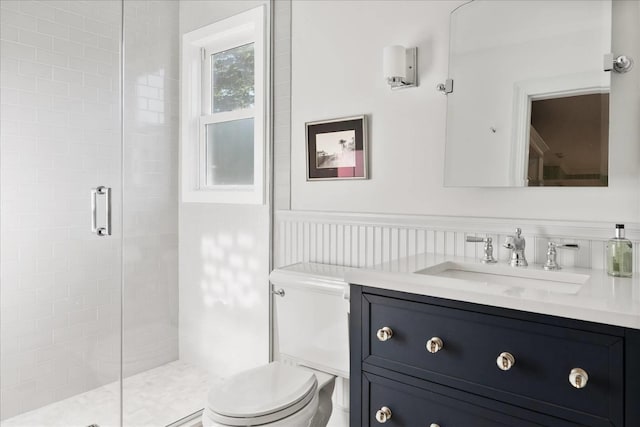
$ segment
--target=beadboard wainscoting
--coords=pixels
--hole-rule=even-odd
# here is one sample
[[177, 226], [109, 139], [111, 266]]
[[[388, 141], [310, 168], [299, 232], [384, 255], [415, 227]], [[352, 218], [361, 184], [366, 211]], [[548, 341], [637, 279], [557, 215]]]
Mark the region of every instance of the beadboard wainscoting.
[[[580, 244], [580, 250], [558, 250], [558, 261], [561, 266], [604, 269], [606, 241], [615, 234], [614, 224], [599, 222], [578, 222], [520, 219], [487, 218], [345, 213], [278, 210], [275, 214], [275, 266], [279, 267], [299, 262], [315, 262], [354, 267], [369, 267], [384, 262], [420, 253], [432, 253], [471, 257], [482, 257], [483, 244], [465, 242], [466, 236], [492, 236], [494, 243], [494, 255], [501, 260], [507, 260], [509, 250], [502, 247], [505, 237], [513, 233], [516, 227], [520, 227], [527, 242], [525, 253], [529, 262], [539, 264], [545, 262], [548, 241]], [[627, 236], [634, 244], [634, 272], [640, 265], [640, 224], [626, 224]]]

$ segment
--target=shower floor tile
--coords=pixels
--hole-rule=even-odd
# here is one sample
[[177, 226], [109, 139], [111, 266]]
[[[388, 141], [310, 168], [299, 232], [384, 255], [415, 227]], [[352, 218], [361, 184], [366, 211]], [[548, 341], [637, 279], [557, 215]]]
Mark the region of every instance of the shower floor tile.
[[[159, 427], [168, 425], [204, 407], [208, 385], [208, 374], [204, 370], [180, 361], [175, 361], [124, 379], [123, 407], [124, 425], [139, 427]], [[115, 427], [120, 425], [119, 415], [120, 387], [118, 381], [98, 388], [17, 416], [6, 420], [0, 423], [1, 427], [86, 427], [93, 424], [103, 427]]]

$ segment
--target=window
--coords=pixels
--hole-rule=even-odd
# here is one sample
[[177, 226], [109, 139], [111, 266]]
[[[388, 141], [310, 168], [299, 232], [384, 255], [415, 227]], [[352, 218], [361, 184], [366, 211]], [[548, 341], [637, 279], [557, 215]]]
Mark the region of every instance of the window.
[[181, 143], [182, 161], [182, 200], [186, 202], [248, 203], [264, 203], [265, 114], [266, 110], [265, 81], [266, 71], [265, 14], [264, 7], [259, 7], [186, 34], [183, 38], [182, 79], [182, 139]]

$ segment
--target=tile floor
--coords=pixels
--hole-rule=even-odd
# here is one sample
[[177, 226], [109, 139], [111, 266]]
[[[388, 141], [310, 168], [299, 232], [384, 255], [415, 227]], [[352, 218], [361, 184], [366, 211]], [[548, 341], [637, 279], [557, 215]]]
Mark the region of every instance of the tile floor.
[[[333, 412], [331, 417], [328, 422], [327, 427], [349, 427], [349, 412], [343, 409], [334, 407]], [[202, 423], [198, 419], [180, 426], [183, 427], [203, 427]]]
[[[124, 425], [130, 427], [163, 427], [173, 423], [203, 408], [205, 403], [209, 380], [208, 374], [204, 370], [180, 361], [175, 361], [125, 379], [124, 384]], [[101, 427], [119, 427], [119, 383], [115, 382], [98, 388], [17, 416], [1, 422], [0, 427], [85, 427], [95, 424]], [[334, 405], [334, 410], [327, 427], [348, 427], [348, 412]], [[202, 426], [198, 419], [185, 423], [189, 427]]]
[[[208, 385], [208, 375], [205, 371], [180, 361], [175, 361], [124, 379], [124, 424], [128, 426], [143, 427], [159, 427], [168, 425], [204, 407]], [[0, 423], [0, 427], [86, 427], [92, 424], [96, 424], [101, 427], [114, 427], [119, 425], [119, 383], [115, 382], [98, 388], [17, 416], [6, 420]]]

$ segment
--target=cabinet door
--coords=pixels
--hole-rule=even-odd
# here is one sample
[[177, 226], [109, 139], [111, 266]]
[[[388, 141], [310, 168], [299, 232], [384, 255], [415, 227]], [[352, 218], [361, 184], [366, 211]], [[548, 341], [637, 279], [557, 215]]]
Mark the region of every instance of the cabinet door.
[[[518, 408], [469, 395], [466, 393], [451, 389], [445, 395], [432, 390], [441, 388], [422, 381], [424, 388], [364, 372], [362, 384], [363, 401], [362, 426], [377, 426], [381, 425], [414, 427], [419, 426], [458, 427], [515, 427], [549, 426], [557, 427], [574, 426], [575, 424], [537, 414]], [[387, 407], [392, 415], [384, 423], [376, 419], [376, 412]], [[508, 408], [505, 412], [491, 408], [493, 407]], [[486, 406], [475, 405], [481, 399]]]

